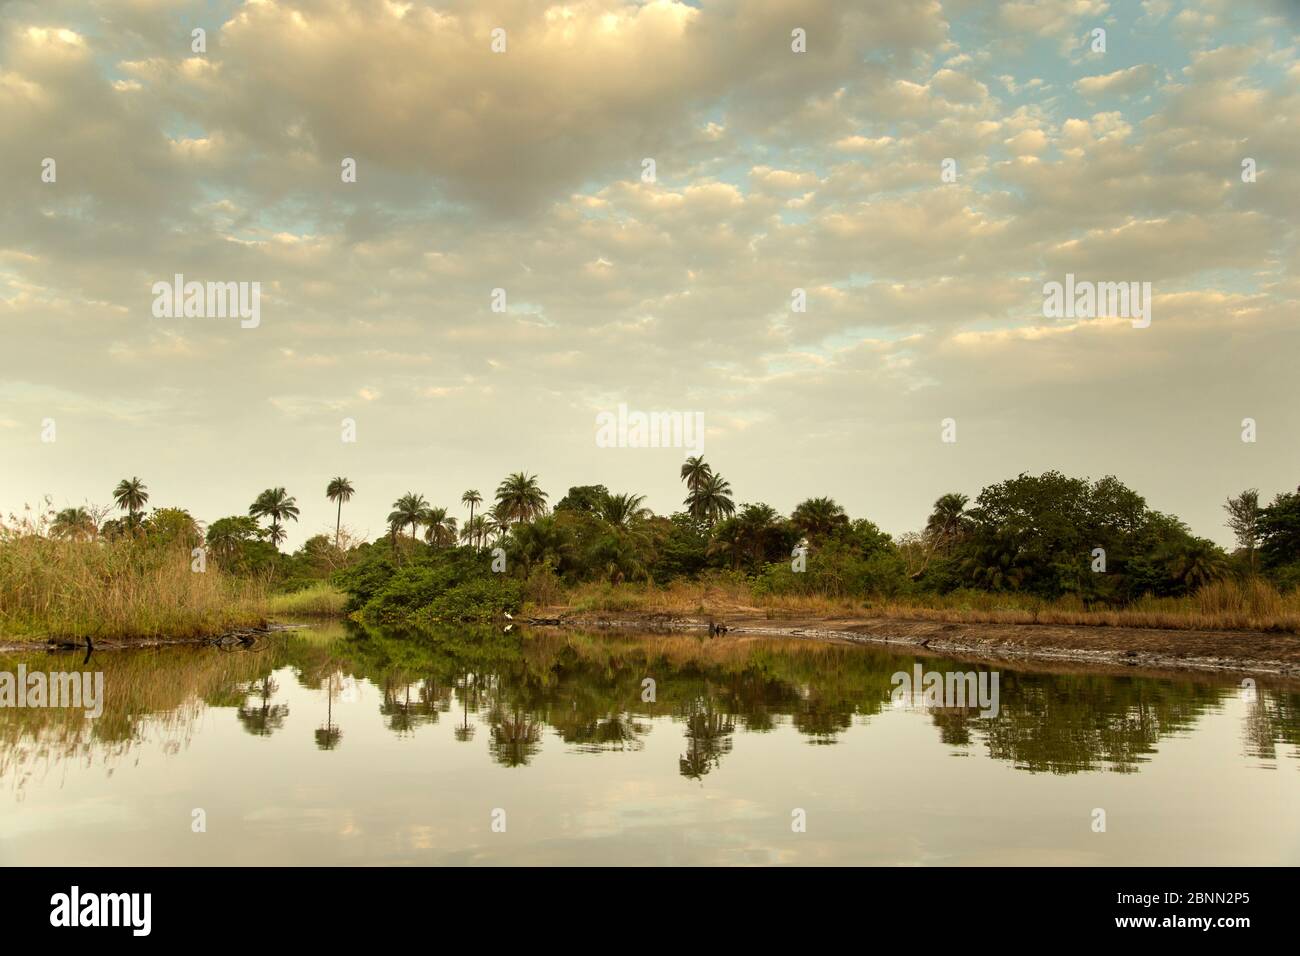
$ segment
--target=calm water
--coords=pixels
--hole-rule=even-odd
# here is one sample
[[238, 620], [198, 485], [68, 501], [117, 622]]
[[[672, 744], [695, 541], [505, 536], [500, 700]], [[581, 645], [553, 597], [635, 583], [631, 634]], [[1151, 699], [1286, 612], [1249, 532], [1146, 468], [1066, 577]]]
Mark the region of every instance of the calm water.
[[[107, 703], [96, 722], [66, 710], [0, 709], [0, 864], [582, 864], [1298, 864], [1300, 854], [1300, 692], [1262, 682], [1253, 694], [1235, 678], [1117, 676], [1000, 669], [1000, 714], [901, 706], [891, 701], [891, 674], [912, 669], [914, 658], [872, 648], [752, 639], [461, 631], [421, 636], [386, 635], [334, 627], [286, 636], [256, 650], [177, 649], [99, 654], [87, 666], [104, 670]], [[0, 670], [78, 670], [80, 655], [0, 657]], [[972, 665], [924, 657], [926, 670], [972, 670]], [[1106, 833], [1092, 832], [1094, 807], [1106, 811]], [[655, 703], [642, 702], [645, 677], [655, 680]], [[791, 832], [795, 809], [806, 814], [806, 832]], [[192, 832], [194, 810], [204, 811], [207, 832]], [[505, 832], [492, 831], [497, 810], [505, 813]]]

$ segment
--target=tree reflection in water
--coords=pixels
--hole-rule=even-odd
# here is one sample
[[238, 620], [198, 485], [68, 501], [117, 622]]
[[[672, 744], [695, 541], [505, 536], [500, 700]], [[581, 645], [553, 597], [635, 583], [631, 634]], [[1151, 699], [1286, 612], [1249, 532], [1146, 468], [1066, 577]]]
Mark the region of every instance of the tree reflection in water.
[[[288, 704], [272, 704], [271, 700], [280, 689], [270, 673], [259, 680], [252, 683], [246, 690], [246, 700], [237, 708], [237, 717], [248, 733], [258, 736], [268, 736], [282, 727], [289, 712]], [[254, 705], [249, 702], [248, 698], [257, 698], [258, 703]]]
[[[19, 789], [37, 766], [46, 771], [63, 760], [101, 758], [107, 768], [137, 745], [143, 721], [167, 735], [164, 752], [180, 752], [205, 708], [230, 710], [247, 733], [266, 738], [284, 727], [290, 712], [277, 681], [292, 680], [322, 696], [313, 739], [322, 751], [337, 748], [345, 730], [335, 722], [336, 698], [344, 683], [361, 682], [378, 689], [383, 725], [400, 736], [422, 733], [455, 707], [454, 740], [472, 743], [481, 724], [491, 759], [506, 767], [524, 767], [542, 749], [547, 727], [570, 752], [611, 754], [642, 751], [649, 734], [672, 727], [683, 739], [677, 752], [679, 775], [698, 781], [723, 767], [737, 732], [762, 733], [792, 729], [809, 743], [834, 744], [891, 709], [892, 673], [911, 670], [913, 659], [880, 648], [731, 637], [703, 642], [693, 636], [543, 631], [505, 634], [494, 628], [396, 634], [345, 626], [318, 635], [286, 634], [261, 651], [219, 653], [202, 647], [102, 655], [107, 687], [104, 715], [92, 722], [63, 709], [0, 709], [0, 776]], [[1069, 774], [1102, 770], [1135, 773], [1156, 754], [1163, 739], [1187, 730], [1240, 693], [1236, 678], [1207, 675], [1168, 677], [1002, 670], [999, 715], [985, 719], [974, 709], [930, 709], [927, 715], [943, 744], [962, 754], [980, 750], [1023, 771]], [[1300, 695], [1294, 686], [1264, 687], [1243, 706], [1242, 750], [1247, 757], [1275, 762], [1281, 746], [1300, 748]], [[65, 662], [42, 654], [23, 656], [28, 669], [60, 670]], [[926, 669], [966, 671], [977, 665], [928, 657]], [[642, 681], [655, 679], [655, 702], [642, 701]], [[0, 663], [13, 672], [18, 659]]]
[[707, 694], [690, 702], [685, 721], [686, 753], [679, 757], [679, 772], [684, 776], [697, 780], [719, 765], [723, 755], [731, 752], [736, 724], [733, 716], [719, 711], [713, 697]]
[[529, 758], [538, 751], [543, 724], [532, 715], [515, 708], [508, 713], [502, 710], [494, 710], [491, 716], [491, 737], [490, 750], [494, 758], [504, 766], [513, 767], [525, 765]]
[[326, 725], [315, 729], [314, 737], [317, 748], [321, 750], [333, 750], [337, 748], [342, 736], [342, 731], [334, 725], [332, 716], [333, 702], [342, 680], [342, 674], [337, 671], [332, 671], [324, 680], [327, 697]]

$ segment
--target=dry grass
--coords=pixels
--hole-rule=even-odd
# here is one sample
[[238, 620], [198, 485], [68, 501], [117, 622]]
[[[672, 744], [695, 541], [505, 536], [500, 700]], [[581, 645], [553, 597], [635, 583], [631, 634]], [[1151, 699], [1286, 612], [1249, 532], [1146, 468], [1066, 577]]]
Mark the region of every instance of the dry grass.
[[319, 582], [299, 591], [271, 595], [266, 604], [267, 613], [271, 616], [280, 619], [299, 617], [343, 617], [348, 595], [327, 582]]
[[602, 582], [580, 584], [568, 590], [563, 600], [555, 604], [575, 613], [627, 613], [638, 612], [686, 615], [724, 612], [762, 612], [749, 588], [745, 585], [719, 579], [702, 579], [698, 581], [675, 581], [664, 587], [639, 583], [614, 585]]
[[1245, 583], [1223, 581], [1208, 585], [1192, 596], [1179, 598], [1144, 598], [1122, 608], [1088, 607], [1075, 598], [1045, 601], [1022, 595], [973, 592], [894, 599], [856, 599], [801, 595], [755, 595], [746, 584], [732, 580], [709, 579], [696, 582], [675, 582], [667, 586], [587, 584], [570, 589], [566, 600], [549, 608], [574, 613], [658, 613], [683, 616], [756, 614], [772, 618], [886, 618], [967, 623], [1035, 624], [1210, 630], [1264, 630], [1300, 633], [1300, 591], [1282, 595], [1270, 583], [1257, 579]]
[[233, 627], [257, 624], [265, 615], [266, 589], [261, 582], [231, 577], [209, 564], [202, 574], [191, 570], [191, 551], [185, 546], [162, 547], [126, 539], [91, 541], [57, 540], [0, 526], [0, 638], [26, 640], [67, 637], [78, 639], [185, 638], [216, 634]]

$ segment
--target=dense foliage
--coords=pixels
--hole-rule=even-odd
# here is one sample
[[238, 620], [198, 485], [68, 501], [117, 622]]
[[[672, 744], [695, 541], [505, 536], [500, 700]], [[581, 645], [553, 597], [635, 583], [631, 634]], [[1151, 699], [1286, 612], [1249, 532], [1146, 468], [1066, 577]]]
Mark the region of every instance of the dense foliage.
[[[958, 493], [941, 496], [923, 531], [895, 540], [866, 518], [851, 519], [831, 498], [807, 498], [786, 517], [764, 503], [731, 505], [726, 487], [702, 461], [683, 466], [683, 480], [694, 480], [685, 511], [663, 518], [645, 510], [639, 496], [613, 493], [602, 485], [574, 486], [549, 514], [534, 493], [527, 517], [495, 522], [489, 537], [474, 536], [474, 547], [423, 547], [413, 534], [358, 548], [353, 566], [335, 577], [365, 618], [391, 622], [418, 614], [429, 620], [479, 617], [516, 608], [525, 597], [562, 594], [565, 587], [591, 581], [667, 583], [708, 573], [746, 581], [756, 595], [817, 595], [831, 597], [890, 598], [970, 590], [1015, 593], [1046, 601], [1070, 596], [1090, 606], [1121, 606], [1145, 596], [1180, 597], [1216, 580], [1262, 573], [1287, 586], [1300, 579], [1300, 493], [1280, 495], [1245, 524], [1242, 548], [1233, 554], [1194, 534], [1178, 518], [1150, 509], [1141, 496], [1112, 476], [1093, 481], [1052, 473], [1024, 475], [984, 488], [973, 502]], [[714, 494], [711, 504], [701, 506], [699, 494]], [[518, 488], [523, 475], [502, 486]]]
[[922, 530], [894, 539], [866, 518], [852, 518], [830, 497], [806, 498], [787, 517], [763, 502], [736, 504], [728, 483], [701, 458], [689, 458], [680, 469], [686, 493], [683, 510], [666, 517], [648, 511], [641, 495], [613, 492], [600, 484], [571, 487], [551, 508], [536, 476], [521, 472], [507, 476], [496, 489], [494, 501], [471, 489], [460, 498], [470, 513], [462, 528], [447, 508], [433, 506], [420, 494], [408, 491], [393, 503], [387, 535], [376, 542], [354, 543], [342, 528], [342, 507], [356, 493], [347, 477], [334, 477], [325, 492], [336, 508], [334, 533], [315, 535], [292, 555], [279, 552], [287, 521], [298, 521], [299, 507], [283, 487], [259, 493], [247, 514], [216, 519], [205, 530], [181, 508], [157, 508], [147, 514], [148, 489], [139, 478], [124, 479], [113, 492], [120, 518], [85, 507], [50, 513], [48, 536], [73, 542], [132, 541], [140, 547], [189, 549], [202, 545], [219, 571], [293, 592], [328, 580], [348, 593], [348, 612], [382, 625], [487, 619], [518, 610], [524, 602], [559, 603], [569, 587], [591, 582], [664, 584], [708, 575], [747, 585], [755, 596], [803, 595], [869, 600], [976, 592], [1013, 593], [1031, 601], [1069, 599], [1091, 607], [1119, 607], [1146, 597], [1178, 598], [1224, 578], [1263, 580], [1288, 590], [1300, 583], [1300, 492], [1279, 494], [1264, 507], [1255, 488], [1227, 501], [1225, 511], [1239, 546], [1232, 554], [1191, 532], [1180, 519], [1148, 508], [1144, 498], [1111, 475], [1095, 481], [1049, 472], [1012, 478], [983, 488], [973, 500], [954, 492], [939, 497]]

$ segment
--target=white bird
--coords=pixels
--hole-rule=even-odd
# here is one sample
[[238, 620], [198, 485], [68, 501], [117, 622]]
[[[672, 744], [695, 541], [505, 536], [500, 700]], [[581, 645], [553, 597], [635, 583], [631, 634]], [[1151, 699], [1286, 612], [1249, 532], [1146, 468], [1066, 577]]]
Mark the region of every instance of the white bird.
[[504, 616], [508, 620], [513, 620], [513, 616], [507, 611], [503, 611]]

